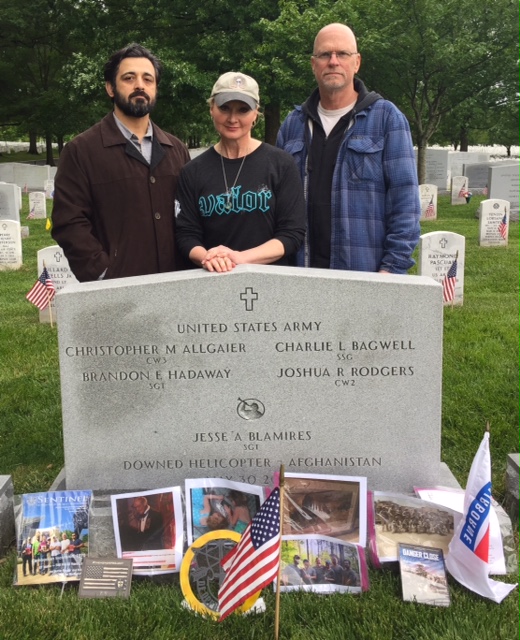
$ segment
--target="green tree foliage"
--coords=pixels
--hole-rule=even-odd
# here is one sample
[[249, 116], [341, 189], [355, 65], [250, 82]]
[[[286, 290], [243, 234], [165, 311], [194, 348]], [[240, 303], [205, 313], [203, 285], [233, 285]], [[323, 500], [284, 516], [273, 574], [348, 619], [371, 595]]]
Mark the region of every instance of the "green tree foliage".
[[134, 40], [148, 47], [162, 59], [165, 69], [154, 120], [186, 141], [208, 141], [215, 137], [205, 102], [216, 79], [223, 71], [240, 70], [258, 79], [265, 116], [265, 140], [273, 142], [282, 117], [293, 105], [303, 102], [315, 86], [309, 60], [316, 31], [329, 22], [349, 23], [357, 34], [362, 55], [361, 76], [369, 87], [392, 100], [407, 114], [418, 149], [421, 169], [425, 148], [450, 112], [456, 132], [444, 132], [442, 138], [459, 141], [462, 130], [475, 131], [487, 106], [497, 114], [495, 131], [506, 134], [506, 111], [514, 108], [517, 86], [516, 78], [518, 6], [513, 0], [447, 0], [441, 3], [430, 0], [380, 0], [368, 3], [357, 0], [253, 0], [243, 4], [230, 0], [93, 0], [0, 0], [0, 66], [7, 97], [0, 107], [0, 124], [16, 122], [26, 130], [61, 137], [77, 133], [96, 121], [109, 105], [103, 87], [102, 69], [106, 58], [114, 51]]
[[395, 102], [408, 115], [418, 149], [419, 180], [424, 181], [426, 146], [439, 127], [442, 117], [469, 100], [482, 98], [492, 88], [503, 84], [504, 69], [516, 63], [518, 35], [518, 5], [511, 0], [478, 1], [470, 0], [446, 0], [441, 3], [431, 0], [381, 0], [376, 3], [359, 3], [359, 36], [364, 57], [362, 70], [371, 87]]
[[0, 117], [3, 123], [16, 125], [27, 132], [33, 132], [46, 137], [48, 145], [47, 162], [53, 164], [50, 142], [53, 134], [60, 135], [70, 115], [67, 111], [60, 83], [63, 67], [72, 54], [77, 10], [75, 4], [69, 0], [0, 0], [0, 14], [2, 18], [0, 25], [0, 68], [4, 82], [4, 100], [0, 106]]

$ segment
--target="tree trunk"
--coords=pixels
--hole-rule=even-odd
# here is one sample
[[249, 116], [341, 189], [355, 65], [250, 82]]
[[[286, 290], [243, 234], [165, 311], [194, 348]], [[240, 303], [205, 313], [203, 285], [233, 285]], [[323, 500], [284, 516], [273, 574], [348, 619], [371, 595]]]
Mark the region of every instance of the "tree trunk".
[[37, 140], [37, 133], [34, 131], [29, 131], [29, 149], [28, 153], [34, 155], [38, 155]]
[[265, 107], [265, 128], [264, 141], [272, 145], [276, 145], [276, 139], [280, 125], [280, 104], [270, 104]]
[[417, 166], [418, 180], [419, 184], [425, 184], [426, 178], [426, 150], [427, 148], [426, 141], [418, 141], [417, 148]]
[[46, 164], [51, 166], [55, 166], [54, 163], [53, 151], [52, 144], [52, 134], [48, 133], [47, 132], [45, 137], [46, 141]]
[[469, 141], [468, 136], [468, 129], [464, 128], [461, 128], [460, 133], [460, 151], [463, 152], [467, 152], [468, 150], [468, 145]]
[[57, 134], [58, 153], [60, 156], [64, 146], [64, 136], [60, 134], [58, 136]]

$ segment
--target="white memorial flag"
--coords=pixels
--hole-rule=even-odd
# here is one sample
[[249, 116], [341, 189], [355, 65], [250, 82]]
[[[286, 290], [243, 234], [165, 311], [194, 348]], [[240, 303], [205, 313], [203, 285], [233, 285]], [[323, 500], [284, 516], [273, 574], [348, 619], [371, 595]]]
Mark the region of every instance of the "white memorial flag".
[[499, 603], [517, 586], [496, 581], [489, 578], [489, 550], [490, 528], [491, 490], [491, 465], [489, 447], [489, 432], [486, 432], [472, 464], [469, 475], [465, 492], [463, 516], [449, 546], [449, 552], [445, 560], [446, 567], [451, 575], [460, 583], [475, 593]]

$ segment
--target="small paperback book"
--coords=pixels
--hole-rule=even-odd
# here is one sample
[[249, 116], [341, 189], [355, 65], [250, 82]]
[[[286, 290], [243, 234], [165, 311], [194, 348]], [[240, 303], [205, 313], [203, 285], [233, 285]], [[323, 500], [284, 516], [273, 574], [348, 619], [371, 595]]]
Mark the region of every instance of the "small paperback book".
[[399, 559], [403, 596], [403, 600], [438, 606], [450, 606], [450, 600], [443, 554], [442, 549], [404, 544], [399, 543]]

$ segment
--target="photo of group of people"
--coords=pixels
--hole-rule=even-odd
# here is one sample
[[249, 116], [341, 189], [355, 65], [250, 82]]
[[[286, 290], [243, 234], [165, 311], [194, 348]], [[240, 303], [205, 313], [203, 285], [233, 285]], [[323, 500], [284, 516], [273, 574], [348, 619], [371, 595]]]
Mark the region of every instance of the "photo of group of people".
[[210, 531], [219, 530], [230, 530], [242, 534], [259, 509], [265, 497], [263, 487], [215, 478], [209, 479], [185, 480], [186, 491], [187, 529], [188, 544], [190, 545], [201, 536]]
[[83, 560], [88, 552], [89, 524], [89, 508], [92, 495], [90, 491], [60, 491], [35, 494], [25, 494], [20, 497], [21, 507], [16, 522], [18, 545], [18, 558], [13, 584], [24, 585], [80, 580]]
[[399, 559], [399, 543], [441, 548], [446, 555], [453, 535], [457, 514], [447, 507], [433, 504], [421, 499], [398, 494], [376, 491], [371, 494], [370, 521], [370, 545], [373, 559], [376, 563], [395, 562]]
[[282, 550], [281, 591], [300, 589], [322, 593], [337, 592], [346, 592], [359, 593], [368, 587], [368, 576], [363, 548], [358, 545], [342, 542], [326, 536], [284, 536], [282, 543]]
[[120, 558], [133, 560], [133, 574], [143, 574], [170, 573], [178, 571], [182, 556], [183, 534], [183, 520], [180, 487], [172, 487], [166, 489], [111, 495], [113, 519], [117, 553]]

